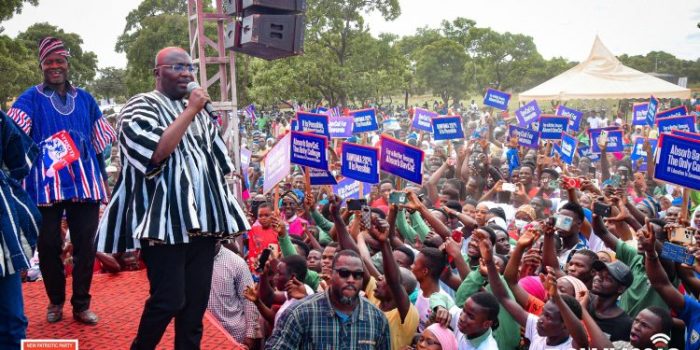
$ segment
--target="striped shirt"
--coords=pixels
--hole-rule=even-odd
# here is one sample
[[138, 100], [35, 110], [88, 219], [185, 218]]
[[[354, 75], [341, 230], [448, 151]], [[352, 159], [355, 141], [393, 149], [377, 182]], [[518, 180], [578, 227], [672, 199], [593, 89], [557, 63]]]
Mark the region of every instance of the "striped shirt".
[[208, 309], [220, 322], [233, 338], [242, 343], [247, 338], [255, 338], [259, 326], [258, 321], [260, 317], [256, 305], [243, 297], [245, 286], [253, 285], [253, 279], [245, 261], [235, 253], [226, 248], [222, 247], [215, 257], [210, 295], [208, 305]]
[[154, 91], [133, 96], [121, 110], [119, 143], [122, 168], [112, 194], [112, 198], [101, 219], [98, 230], [98, 251], [113, 253], [139, 248], [141, 239], [170, 244], [189, 243], [189, 235], [202, 235], [225, 238], [250, 228], [245, 215], [223, 177], [234, 169], [217, 126], [204, 111], [196, 115], [177, 147], [161, 164], [154, 166], [150, 161], [164, 131], [185, 110], [186, 100], [172, 100], [160, 92]]
[[[91, 201], [99, 201], [107, 196], [98, 155], [117, 138], [115, 132], [103, 116], [94, 98], [86, 91], [72, 86], [66, 82], [67, 88], [66, 95], [62, 97], [48, 86], [41, 84], [30, 88], [21, 94], [7, 113], [17, 125], [37, 143], [43, 155], [41, 159], [35, 162], [29, 175], [25, 180], [24, 187], [31, 198], [39, 205], [48, 205], [55, 202], [68, 200]], [[77, 159], [54, 173], [48, 170], [57, 162], [49, 156], [54, 145], [49, 138], [62, 131], [68, 132], [81, 156]]]
[[390, 332], [388, 323], [382, 311], [365, 298], [360, 297], [360, 301], [347, 322], [343, 322], [336, 313], [336, 309], [332, 305], [327, 291], [307, 297], [284, 312], [280, 318], [270, 338], [266, 343], [266, 350], [290, 350], [294, 349], [307, 350], [317, 350], [340, 349], [344, 350], [361, 349], [369, 349], [390, 350]]

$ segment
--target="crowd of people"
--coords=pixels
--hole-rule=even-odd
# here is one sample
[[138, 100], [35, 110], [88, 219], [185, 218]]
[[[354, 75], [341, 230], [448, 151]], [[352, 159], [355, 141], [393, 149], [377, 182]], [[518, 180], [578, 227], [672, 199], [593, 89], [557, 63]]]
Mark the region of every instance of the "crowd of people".
[[[608, 153], [603, 141], [600, 154], [578, 155], [567, 165], [552, 148], [555, 141], [542, 142], [538, 148], [525, 148], [506, 133], [512, 117], [475, 106], [422, 106], [446, 114], [463, 114], [464, 140], [434, 141], [430, 134], [410, 129], [414, 108], [378, 111], [380, 131], [343, 140], [376, 147], [383, 132], [425, 151], [422, 184], [411, 183], [384, 172], [356, 209], [327, 186], [310, 186], [309, 174], [296, 165], [275, 190], [263, 193], [264, 156], [290, 128], [290, 113], [271, 118], [263, 113], [242, 123], [245, 136], [241, 143], [253, 153], [246, 172], [234, 170], [219, 131], [203, 109], [209, 97], [203, 89], [186, 90], [196, 68], [184, 50], [166, 47], [156, 56], [156, 90], [132, 97], [120, 114], [116, 129], [108, 124], [86, 91], [71, 86], [67, 79], [69, 54], [58, 39], [46, 38], [39, 50], [45, 82], [26, 91], [0, 121], [4, 165], [0, 187], [5, 211], [0, 238], [0, 311], [10, 316], [0, 321], [0, 348], [18, 348], [26, 329], [19, 272], [32, 266], [33, 249], [38, 245], [38, 263], [49, 300], [47, 322], [61, 322], [65, 297], [64, 241], [70, 240], [72, 248], [73, 318], [91, 326], [100, 321], [90, 307], [90, 280], [95, 269], [110, 272], [147, 268], [150, 290], [131, 349], [155, 349], [169, 323], [175, 319], [175, 349], [198, 349], [202, 338], [202, 315], [208, 309], [232, 337], [250, 349], [506, 349], [657, 348], [700, 349], [700, 264], [683, 264], [661, 257], [664, 243], [676, 243], [679, 228], [685, 234], [687, 255], [700, 260], [700, 193], [654, 180], [652, 147], [645, 141], [645, 157], [633, 162], [629, 154], [637, 138], [655, 139], [659, 131], [645, 126], [630, 127], [624, 120], [590, 111], [575, 136], [581, 149], [591, 147], [587, 128], [618, 124], [624, 131], [624, 152]], [[68, 132], [79, 151], [79, 161], [53, 157], [47, 150], [60, 131]], [[114, 141], [119, 176], [112, 189], [107, 182], [105, 159]], [[245, 187], [239, 203], [224, 176], [236, 172]], [[342, 160], [336, 156], [331, 169], [336, 176]], [[698, 110], [698, 100], [686, 101], [692, 111]], [[328, 152], [335, 152], [340, 142], [334, 141]]]

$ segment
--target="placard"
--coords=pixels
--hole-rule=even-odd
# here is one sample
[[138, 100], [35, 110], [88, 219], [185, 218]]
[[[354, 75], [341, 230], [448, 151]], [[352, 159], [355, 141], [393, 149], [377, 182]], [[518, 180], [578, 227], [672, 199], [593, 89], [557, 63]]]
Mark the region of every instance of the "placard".
[[560, 116], [568, 117], [569, 119], [568, 130], [579, 131], [581, 122], [583, 118], [583, 112], [570, 108], [566, 107], [562, 105], [558, 105], [555, 115]]
[[335, 185], [338, 183], [332, 173], [324, 170], [312, 168], [307, 168], [309, 172], [310, 185], [314, 186], [319, 185]]
[[564, 134], [562, 137], [562, 141], [560, 149], [560, 156], [563, 162], [570, 165], [573, 163], [574, 155], [576, 154], [576, 150], [578, 142], [578, 140], [570, 135]]
[[367, 109], [356, 110], [350, 111], [350, 116], [354, 117], [354, 121], [353, 134], [375, 131], [379, 129], [376, 117], [375, 109], [371, 108]]
[[304, 132], [291, 131], [291, 136], [290, 159], [291, 163], [297, 164], [302, 166], [306, 166], [323, 170], [328, 170], [328, 163], [326, 155], [327, 139], [325, 136]]
[[352, 143], [345, 142], [342, 144], [341, 157], [342, 162], [341, 167], [341, 173], [343, 176], [371, 184], [375, 184], [379, 182], [379, 172], [378, 165], [379, 149]]
[[656, 117], [656, 121], [663, 118], [682, 116], [688, 115], [687, 107], [684, 105], [669, 109], [659, 112], [657, 112]]
[[499, 109], [504, 110], [508, 109], [508, 105], [511, 95], [507, 93], [493, 89], [489, 88], [486, 92], [484, 97], [483, 104], [489, 106]]
[[329, 120], [329, 130], [331, 138], [349, 138], [353, 136], [354, 118], [352, 117], [331, 117]]
[[[630, 155], [630, 159], [633, 161], [640, 159], [647, 159], [647, 154], [644, 148], [644, 143], [646, 139], [643, 137], [638, 137], [635, 142], [632, 152]], [[648, 139], [650, 145], [652, 150], [652, 154], [654, 154], [657, 144], [657, 139]]]
[[[355, 199], [366, 198], [371, 192], [371, 185], [367, 184], [360, 186], [362, 182], [349, 178], [344, 178], [338, 182], [338, 184], [333, 186], [333, 193], [345, 200], [351, 199]], [[360, 196], [360, 187], [362, 187], [362, 196]]]
[[680, 136], [669, 134], [661, 134], [659, 141], [659, 150], [656, 155], [654, 176], [658, 180], [686, 187], [695, 190], [700, 190], [700, 142]]
[[244, 177], [247, 176], [248, 170], [250, 164], [252, 153], [251, 151], [245, 148], [241, 148], [240, 151], [240, 159], [241, 169]]
[[561, 117], [545, 115], [542, 115], [539, 120], [539, 126], [540, 138], [543, 139], [558, 140], [562, 138], [562, 134], [566, 132], [569, 122], [569, 117]]
[[646, 125], [647, 123], [648, 103], [635, 103], [632, 108], [632, 125]]
[[578, 151], [579, 157], [583, 158], [584, 156], [592, 160], [590, 161], [596, 161], [600, 160], [600, 156], [599, 154], [595, 154], [591, 152], [591, 148], [587, 145], [583, 146], [584, 145], [579, 145], [578, 147]]
[[424, 152], [420, 149], [407, 144], [390, 137], [383, 135], [381, 137], [380, 170], [395, 175], [417, 184], [422, 185], [422, 164], [424, 156]]
[[412, 123], [412, 128], [419, 130], [428, 132], [432, 132], [432, 119], [439, 115], [435, 112], [429, 111], [421, 108], [414, 108], [414, 115]]
[[660, 133], [669, 133], [673, 130], [678, 130], [686, 132], [695, 132], [695, 115], [688, 116], [659, 118], [657, 114], [656, 122], [658, 129]]
[[263, 192], [266, 193], [272, 189], [290, 173], [290, 154], [291, 134], [287, 133], [284, 137], [277, 142], [267, 154], [263, 162], [264, 167], [263, 180]]
[[598, 139], [600, 135], [603, 130], [607, 130], [608, 134], [608, 140], [606, 150], [608, 152], [621, 152], [624, 150], [623, 135], [622, 130], [616, 127], [612, 128], [608, 128], [592, 129], [589, 130], [589, 139], [591, 143], [591, 149], [592, 153], [601, 153], [601, 150], [598, 144]]
[[55, 174], [69, 165], [80, 159], [80, 151], [67, 130], [61, 130], [44, 140], [39, 145], [42, 150], [42, 160], [44, 169], [46, 169], [44, 175], [49, 178], [52, 178], [58, 174]]
[[655, 118], [658, 111], [659, 103], [658, 99], [657, 99], [652, 95], [648, 103], [648, 107], [647, 111], [646, 120], [647, 125], [652, 126], [654, 125]]
[[678, 130], [673, 130], [672, 129], [671, 134], [684, 137], [687, 138], [700, 141], [700, 134], [691, 132], [686, 132]]
[[450, 116], [446, 117], [440, 117], [432, 119], [433, 133], [433, 140], [440, 140], [464, 139], [464, 133], [462, 127], [461, 116]]
[[527, 127], [533, 122], [537, 121], [541, 115], [541, 111], [536, 101], [532, 100], [515, 111], [516, 118], [518, 121], [518, 125], [522, 127]]
[[329, 119], [328, 115], [322, 114], [316, 114], [296, 111], [296, 117], [298, 129], [297, 131], [308, 132], [326, 136], [328, 138], [330, 138], [329, 125]]
[[535, 148], [535, 149], [539, 147], [539, 132], [528, 128], [524, 128], [518, 127], [514, 125], [509, 125], [509, 137], [516, 137], [519, 145], [530, 148]]

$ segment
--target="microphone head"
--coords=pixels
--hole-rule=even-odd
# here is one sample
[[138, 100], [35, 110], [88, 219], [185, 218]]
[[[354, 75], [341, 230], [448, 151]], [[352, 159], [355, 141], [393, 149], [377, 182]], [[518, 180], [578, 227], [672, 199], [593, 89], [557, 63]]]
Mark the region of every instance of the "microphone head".
[[192, 92], [195, 89], [199, 88], [200, 86], [197, 82], [193, 81], [191, 82], [189, 82], [187, 86], [187, 92], [188, 94]]

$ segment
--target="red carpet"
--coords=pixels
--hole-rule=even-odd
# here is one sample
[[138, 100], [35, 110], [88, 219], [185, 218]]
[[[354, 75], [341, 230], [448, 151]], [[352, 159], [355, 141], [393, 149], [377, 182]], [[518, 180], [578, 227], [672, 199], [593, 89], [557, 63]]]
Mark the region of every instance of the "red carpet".
[[[64, 319], [58, 323], [50, 324], [46, 321], [46, 310], [48, 299], [45, 293], [43, 282], [24, 283], [23, 288], [26, 315], [29, 320], [28, 339], [78, 339], [80, 350], [103, 349], [128, 349], [135, 335], [144, 303], [148, 295], [148, 284], [146, 270], [134, 272], [124, 272], [116, 275], [102, 274], [94, 274], [91, 290], [92, 299], [91, 308], [100, 318], [99, 324], [95, 326], [82, 325], [73, 320], [71, 307], [69, 301], [71, 294], [71, 280], [67, 281], [67, 300], [64, 306]], [[204, 330], [201, 349], [242, 349], [207, 311], [204, 321]], [[172, 349], [175, 340], [172, 321], [162, 339], [158, 349]]]

